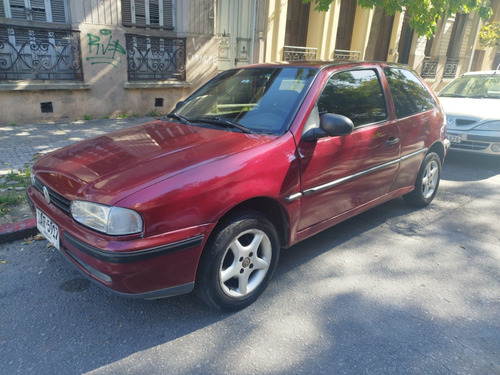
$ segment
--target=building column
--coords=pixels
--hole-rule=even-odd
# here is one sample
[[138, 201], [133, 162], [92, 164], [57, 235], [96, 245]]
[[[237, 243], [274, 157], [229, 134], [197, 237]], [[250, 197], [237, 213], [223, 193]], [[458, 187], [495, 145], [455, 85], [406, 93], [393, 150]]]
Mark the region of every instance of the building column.
[[269, 0], [268, 6], [267, 31], [266, 35], [265, 58], [265, 62], [274, 62], [282, 60], [284, 45], [286, 25], [288, 4], [286, 0]]

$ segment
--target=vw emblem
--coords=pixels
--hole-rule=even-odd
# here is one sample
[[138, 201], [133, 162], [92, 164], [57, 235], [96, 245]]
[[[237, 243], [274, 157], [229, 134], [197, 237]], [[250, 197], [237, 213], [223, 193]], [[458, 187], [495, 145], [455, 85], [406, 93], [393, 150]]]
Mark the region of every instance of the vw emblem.
[[48, 189], [44, 186], [43, 189], [43, 194], [48, 204], [50, 204], [50, 197]]
[[453, 120], [455, 119], [449, 118], [447, 120], [447, 125], [449, 126], [453, 126], [455, 121]]

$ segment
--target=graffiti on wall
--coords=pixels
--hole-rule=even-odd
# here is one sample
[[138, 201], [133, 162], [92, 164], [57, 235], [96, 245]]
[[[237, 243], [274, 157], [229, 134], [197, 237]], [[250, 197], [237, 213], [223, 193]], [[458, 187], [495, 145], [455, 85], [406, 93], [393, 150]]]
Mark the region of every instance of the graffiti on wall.
[[92, 65], [99, 64], [109, 64], [116, 68], [118, 63], [120, 63], [120, 55], [126, 55], [126, 50], [120, 43], [118, 39], [113, 39], [112, 31], [108, 29], [101, 29], [98, 35], [87, 33], [88, 39], [89, 55], [86, 59], [91, 62]]
[[217, 64], [217, 56], [213, 55], [205, 54], [199, 54], [200, 47], [202, 47], [202, 43], [196, 43], [194, 38], [192, 38], [192, 43], [195, 53], [189, 53], [187, 54], [187, 58], [188, 62], [193, 63], [200, 63], [204, 64], [213, 65], [212, 66]]

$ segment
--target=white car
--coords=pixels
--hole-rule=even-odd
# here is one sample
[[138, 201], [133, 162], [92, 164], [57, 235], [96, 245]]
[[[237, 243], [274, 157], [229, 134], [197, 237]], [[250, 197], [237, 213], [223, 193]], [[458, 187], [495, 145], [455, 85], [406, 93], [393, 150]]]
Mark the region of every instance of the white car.
[[443, 89], [438, 95], [447, 117], [447, 130], [452, 150], [500, 156], [500, 70], [493, 71], [469, 72], [456, 79]]

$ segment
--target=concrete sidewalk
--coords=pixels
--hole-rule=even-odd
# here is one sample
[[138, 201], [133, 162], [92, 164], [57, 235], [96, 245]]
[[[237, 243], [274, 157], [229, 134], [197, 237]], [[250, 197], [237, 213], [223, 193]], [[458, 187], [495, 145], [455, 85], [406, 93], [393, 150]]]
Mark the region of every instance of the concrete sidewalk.
[[[11, 172], [18, 172], [32, 166], [35, 160], [40, 156], [75, 142], [121, 129], [155, 120], [155, 118], [146, 116], [147, 117], [134, 117], [126, 119], [106, 119], [47, 124], [5, 125], [0, 125], [0, 177]], [[36, 232], [35, 218], [27, 220], [0, 225], [0, 243], [8, 242], [24, 238]]]

